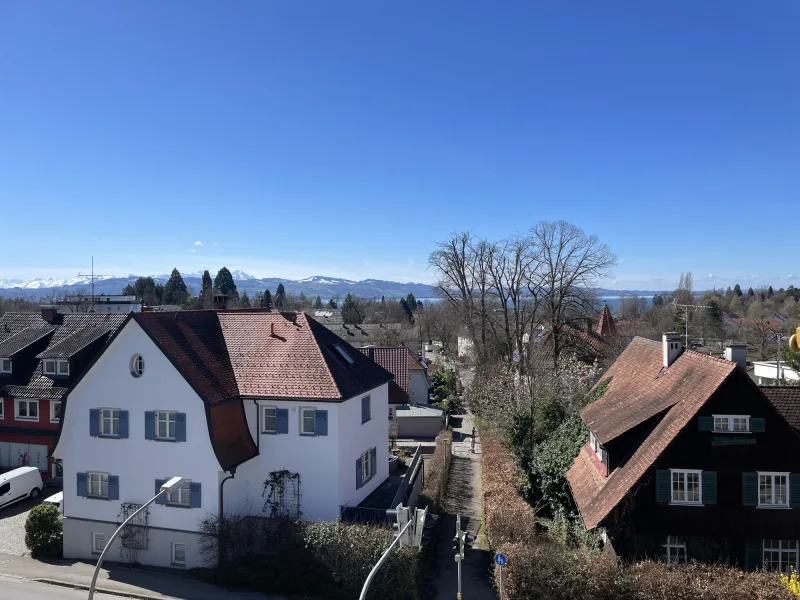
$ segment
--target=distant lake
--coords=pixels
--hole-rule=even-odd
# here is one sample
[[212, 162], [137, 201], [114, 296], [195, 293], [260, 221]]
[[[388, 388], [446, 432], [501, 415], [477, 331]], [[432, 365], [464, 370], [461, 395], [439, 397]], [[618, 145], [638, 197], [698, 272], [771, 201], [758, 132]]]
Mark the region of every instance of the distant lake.
[[[622, 296], [600, 296], [599, 301], [600, 305], [605, 302], [608, 306], [614, 316], [616, 317], [616, 309], [620, 306], [621, 302]], [[643, 297], [647, 300], [648, 306], [652, 303], [652, 296], [639, 296]], [[626, 296], [626, 298], [633, 297], [631, 296]]]

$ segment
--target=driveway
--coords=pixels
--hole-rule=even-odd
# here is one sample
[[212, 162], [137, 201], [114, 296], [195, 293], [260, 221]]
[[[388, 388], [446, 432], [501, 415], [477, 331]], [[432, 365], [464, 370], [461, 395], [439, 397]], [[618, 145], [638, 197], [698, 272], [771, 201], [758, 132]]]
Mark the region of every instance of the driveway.
[[45, 487], [40, 497], [34, 500], [29, 498], [0, 510], [0, 553], [19, 555], [27, 554], [28, 551], [24, 541], [25, 533], [25, 524], [30, 510], [48, 497], [61, 490]]

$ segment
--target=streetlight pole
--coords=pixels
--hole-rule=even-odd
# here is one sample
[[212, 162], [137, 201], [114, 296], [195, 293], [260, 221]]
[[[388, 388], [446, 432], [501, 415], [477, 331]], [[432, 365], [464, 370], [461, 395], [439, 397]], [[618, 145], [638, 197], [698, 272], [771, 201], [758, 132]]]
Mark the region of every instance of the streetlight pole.
[[110, 548], [113, 542], [118, 535], [130, 521], [162, 495], [162, 494], [174, 491], [182, 486], [185, 480], [180, 477], [174, 477], [161, 486], [157, 494], [138, 509], [125, 520], [116, 530], [106, 544], [97, 562], [89, 589], [88, 600], [93, 600], [96, 583], [100, 568], [106, 554]]
[[388, 556], [392, 549], [401, 539], [408, 528], [414, 521], [414, 519], [409, 519], [405, 526], [399, 532], [397, 536], [380, 558], [369, 574], [362, 589], [359, 600], [365, 600], [366, 598], [369, 587], [377, 572]]

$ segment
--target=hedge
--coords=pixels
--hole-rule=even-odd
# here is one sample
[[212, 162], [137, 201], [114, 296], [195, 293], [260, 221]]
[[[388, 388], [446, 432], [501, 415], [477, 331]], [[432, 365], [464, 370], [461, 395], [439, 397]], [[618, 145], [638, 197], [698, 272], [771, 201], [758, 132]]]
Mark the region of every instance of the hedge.
[[420, 494], [419, 505], [427, 506], [430, 512], [438, 514], [442, 511], [447, 492], [447, 483], [452, 456], [452, 431], [444, 430], [437, 434], [435, 450], [431, 457], [425, 460], [423, 485]]
[[25, 543], [33, 557], [52, 558], [58, 558], [62, 556], [63, 546], [63, 528], [59, 508], [53, 505], [42, 504], [34, 507], [30, 512], [25, 523]]

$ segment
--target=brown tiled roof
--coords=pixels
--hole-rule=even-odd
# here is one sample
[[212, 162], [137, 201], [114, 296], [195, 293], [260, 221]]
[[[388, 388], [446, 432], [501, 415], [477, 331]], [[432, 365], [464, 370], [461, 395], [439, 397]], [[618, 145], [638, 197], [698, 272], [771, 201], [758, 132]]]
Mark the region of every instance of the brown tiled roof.
[[592, 450], [585, 443], [566, 475], [573, 497], [578, 507], [586, 507], [602, 488], [604, 483], [603, 478], [596, 465]]
[[595, 332], [598, 335], [602, 337], [614, 334], [615, 330], [615, 323], [607, 304], [604, 304], [600, 314], [599, 320]]
[[414, 355], [413, 353], [409, 348], [408, 352], [409, 356], [408, 361], [408, 370], [425, 370], [425, 368], [420, 362]]
[[[617, 505], [640, 479], [665, 449], [727, 378], [738, 370], [734, 362], [685, 350], [668, 369], [662, 369], [661, 344], [636, 337], [607, 373], [612, 379], [604, 396], [582, 411], [582, 416], [586, 421], [587, 408], [593, 419], [592, 424], [587, 423], [596, 436], [598, 430], [604, 432], [607, 440], [652, 416], [666, 409], [666, 414], [625, 464], [611, 473], [598, 488], [595, 481], [588, 481], [590, 464], [580, 455], [566, 475], [585, 525], [590, 529], [596, 527]], [[622, 419], [623, 425], [615, 424]]]
[[56, 329], [52, 326], [46, 326], [42, 327], [34, 326], [29, 327], [11, 335], [0, 343], [0, 357], [10, 357], [44, 337], [51, 334]]
[[407, 347], [400, 347], [379, 347], [359, 348], [358, 350], [364, 355], [368, 357], [383, 368], [392, 374], [394, 381], [399, 389], [393, 389], [390, 385], [390, 403], [409, 403], [409, 352]]
[[[564, 324], [561, 329], [561, 342], [562, 346], [576, 349], [580, 348], [588, 351], [588, 353], [596, 357], [603, 356], [608, 349], [606, 341], [595, 332], [583, 330], [569, 324]], [[549, 328], [542, 337], [540, 344], [547, 345], [552, 343], [551, 332]]]
[[800, 386], [764, 386], [759, 388], [778, 411], [791, 426], [800, 429]]

